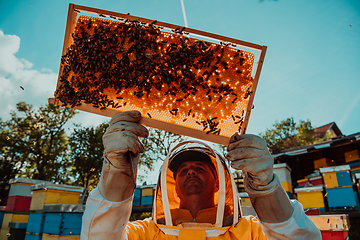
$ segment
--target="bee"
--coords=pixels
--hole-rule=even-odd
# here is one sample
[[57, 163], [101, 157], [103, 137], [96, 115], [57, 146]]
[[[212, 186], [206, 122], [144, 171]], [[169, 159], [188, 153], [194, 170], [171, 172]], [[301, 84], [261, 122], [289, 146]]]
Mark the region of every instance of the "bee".
[[152, 118], [152, 117], [148, 112], [147, 115], [150, 117], [148, 118]]
[[235, 102], [237, 99], [237, 97], [233, 99], [232, 103], [236, 103]]
[[107, 17], [103, 14], [99, 14], [100, 17], [105, 17], [103, 18]]
[[22, 86], [20, 86], [20, 89], [24, 90], [24, 87]]
[[215, 130], [211, 129], [207, 131], [206, 134], [208, 134], [214, 131]]
[[234, 115], [231, 115], [231, 116], [234, 122], [235, 121], [237, 120], [235, 118]]
[[240, 65], [243, 65], [245, 59], [244, 58], [240, 58]]

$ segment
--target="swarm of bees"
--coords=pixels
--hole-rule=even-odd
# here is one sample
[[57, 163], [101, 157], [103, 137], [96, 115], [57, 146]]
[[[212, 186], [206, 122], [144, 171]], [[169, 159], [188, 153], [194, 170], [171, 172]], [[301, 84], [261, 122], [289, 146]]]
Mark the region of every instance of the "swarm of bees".
[[235, 44], [225, 43], [216, 44], [206, 41], [187, 37], [186, 28], [179, 28], [168, 31], [156, 25], [156, 21], [149, 23], [142, 23], [136, 20], [120, 19], [110, 20], [86, 16], [79, 16], [73, 35], [73, 42], [67, 52], [61, 59], [63, 70], [60, 75], [59, 82], [55, 95], [64, 105], [77, 106], [83, 102], [100, 109], [111, 108], [121, 108], [121, 110], [135, 109], [141, 111], [144, 116], [173, 123], [192, 127], [213, 134], [227, 133], [224, 125], [232, 135], [235, 127], [241, 129], [252, 84], [251, 74], [254, 57], [252, 53], [235, 48]]

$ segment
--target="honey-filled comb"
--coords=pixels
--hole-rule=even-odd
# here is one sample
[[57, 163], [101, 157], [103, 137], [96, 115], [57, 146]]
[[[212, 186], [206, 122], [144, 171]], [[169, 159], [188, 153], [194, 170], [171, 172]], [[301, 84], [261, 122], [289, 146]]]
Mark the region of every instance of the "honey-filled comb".
[[[70, 4], [62, 58], [55, 98], [49, 100], [49, 102], [110, 117], [120, 111], [137, 110], [142, 113], [142, 124], [152, 127], [217, 143], [227, 145], [230, 136], [236, 132], [245, 133], [257, 84], [266, 50], [266, 47], [174, 25], [127, 15]], [[98, 14], [94, 16], [84, 15], [77, 16], [79, 12]], [[258, 53], [256, 57], [254, 51]]]

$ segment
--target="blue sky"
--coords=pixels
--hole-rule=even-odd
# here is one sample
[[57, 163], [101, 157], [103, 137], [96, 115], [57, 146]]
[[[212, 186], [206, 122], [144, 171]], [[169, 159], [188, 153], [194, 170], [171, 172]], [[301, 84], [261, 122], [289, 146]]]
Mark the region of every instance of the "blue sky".
[[[187, 19], [189, 27], [268, 46], [264, 64], [254, 101], [255, 108], [252, 112], [247, 132], [257, 134], [271, 127], [274, 122], [294, 116], [295, 121], [310, 119], [314, 128], [335, 121], [344, 135], [360, 132], [360, 2], [356, 0], [330, 0], [326, 1], [312, 0], [277, 1], [269, 0], [236, 0], [214, 1], [184, 0]], [[69, 0], [46, 0], [0, 0], [0, 85], [1, 118], [5, 120], [9, 118], [9, 112], [21, 100], [36, 106], [45, 105], [48, 98], [53, 96], [56, 84], [62, 48]], [[135, 15], [184, 26], [184, 20], [180, 0], [96, 0], [79, 0], [71, 3]], [[73, 121], [87, 125], [96, 125], [105, 119], [85, 112], [77, 116]], [[23, 86], [25, 90], [21, 90], [19, 86]]]

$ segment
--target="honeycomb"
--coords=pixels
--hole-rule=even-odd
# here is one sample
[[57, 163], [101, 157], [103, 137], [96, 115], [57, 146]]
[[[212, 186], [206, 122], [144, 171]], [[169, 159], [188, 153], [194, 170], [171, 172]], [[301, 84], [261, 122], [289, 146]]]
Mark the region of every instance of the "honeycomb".
[[89, 104], [94, 108], [102, 110], [112, 108], [120, 111], [137, 110], [141, 112], [144, 117], [203, 131], [209, 134], [221, 135], [228, 137], [245, 127], [244, 122], [253, 83], [251, 75], [254, 62], [254, 53], [238, 49], [234, 44], [223, 42], [219, 44], [191, 37], [181, 28], [168, 30], [156, 25], [156, 20], [152, 23], [142, 23], [136, 20], [118, 19], [109, 19], [86, 16], [80, 16], [77, 20], [75, 29], [72, 35], [73, 41], [66, 54], [62, 56], [61, 63], [63, 67], [60, 73], [58, 88], [55, 93], [55, 99], [60, 100], [63, 105], [75, 107], [83, 103]]

